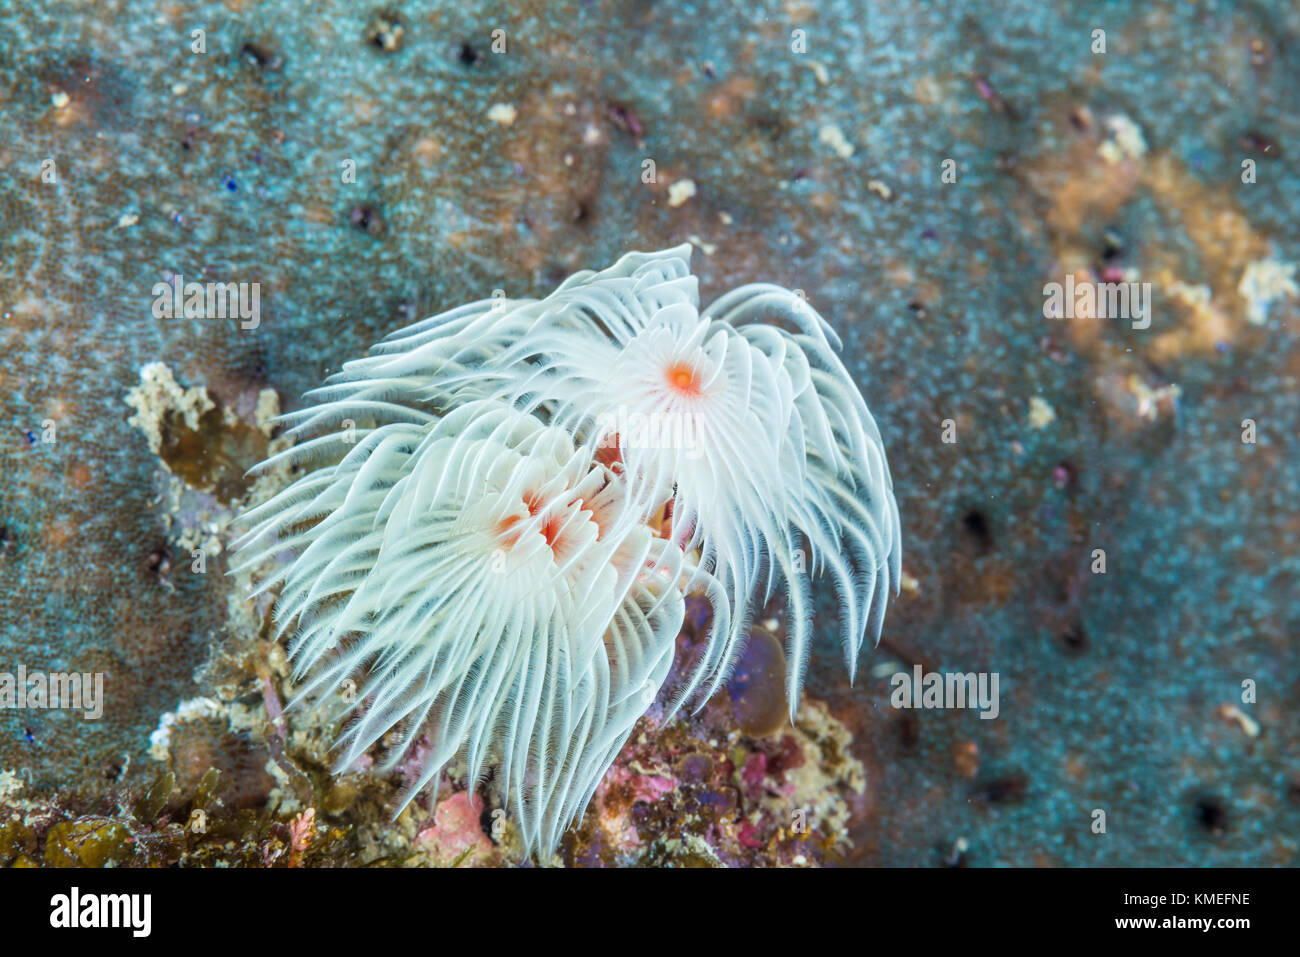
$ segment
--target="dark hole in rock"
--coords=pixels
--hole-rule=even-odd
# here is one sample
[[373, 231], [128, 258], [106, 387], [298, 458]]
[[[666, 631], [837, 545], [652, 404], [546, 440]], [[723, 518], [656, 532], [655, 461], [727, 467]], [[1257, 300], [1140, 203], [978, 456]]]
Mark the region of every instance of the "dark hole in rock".
[[984, 784], [976, 791], [975, 796], [989, 803], [1006, 803], [1019, 800], [1024, 796], [1028, 782], [1026, 777], [1021, 774], [1014, 774], [1008, 776], [992, 780]]
[[475, 67], [482, 59], [482, 55], [469, 42], [462, 42], [459, 47], [457, 54], [457, 58], [461, 64], [467, 67]]
[[1195, 820], [1199, 826], [1209, 833], [1215, 835], [1223, 834], [1228, 829], [1228, 814], [1227, 810], [1219, 799], [1212, 797], [1201, 797], [1196, 800], [1193, 810]]
[[252, 65], [260, 69], [276, 69], [282, 64], [279, 56], [260, 44], [250, 41], [243, 44], [240, 54], [243, 59]]
[[993, 541], [987, 517], [980, 509], [971, 509], [963, 516], [962, 523], [964, 529], [978, 548], [981, 554], [987, 553], [992, 547]]
[[1088, 646], [1088, 641], [1086, 633], [1081, 623], [1073, 622], [1065, 628], [1060, 637], [1062, 644], [1069, 652], [1077, 654], [1084, 652]]

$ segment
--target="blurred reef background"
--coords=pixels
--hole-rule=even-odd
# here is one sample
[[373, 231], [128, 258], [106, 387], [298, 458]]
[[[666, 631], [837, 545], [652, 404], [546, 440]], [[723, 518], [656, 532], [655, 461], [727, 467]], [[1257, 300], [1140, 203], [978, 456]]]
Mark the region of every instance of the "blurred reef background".
[[[100, 721], [58, 711], [0, 710], [0, 863], [494, 864], [515, 862], [507, 827], [456, 778], [388, 823], [403, 775], [326, 774], [328, 731], [278, 713], [291, 685], [264, 615], [225, 573], [229, 518], [253, 490], [243, 474], [277, 439], [267, 419], [392, 329], [495, 290], [542, 297], [573, 270], [610, 264], [624, 251], [691, 242], [705, 302], [745, 281], [798, 287], [844, 337], [846, 359], [883, 431], [903, 523], [905, 587], [849, 688], [828, 594], [799, 722], [784, 720], [778, 632], [759, 627], [735, 681], [697, 718], [635, 735], [559, 856], [568, 865], [1295, 865], [1300, 844], [1300, 509], [1300, 297], [1294, 270], [1300, 255], [1300, 8], [1291, 2], [671, 2], [437, 3], [49, 1], [0, 9], [0, 670], [103, 672], [106, 702]], [[1000, 715], [890, 708], [888, 675], [913, 667], [1000, 674]], [[1071, 277], [1152, 283], [1151, 324], [1043, 317], [1044, 284]], [[260, 321], [155, 318], [153, 286], [174, 278], [260, 283]]]

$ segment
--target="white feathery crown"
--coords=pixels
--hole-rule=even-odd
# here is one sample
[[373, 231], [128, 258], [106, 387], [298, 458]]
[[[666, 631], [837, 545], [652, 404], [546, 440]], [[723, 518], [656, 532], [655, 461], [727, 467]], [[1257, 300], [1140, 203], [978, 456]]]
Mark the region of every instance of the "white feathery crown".
[[[714, 613], [700, 653], [675, 688], [667, 717], [688, 701], [701, 706], [731, 673], [754, 615], [779, 587], [788, 597], [787, 698], [794, 719], [812, 637], [812, 578], [826, 575], [840, 600], [843, 648], [851, 677], [865, 636], [878, 641], [888, 598], [899, 590], [901, 552], [899, 518], [879, 430], [838, 356], [839, 339], [802, 296], [768, 283], [741, 286], [701, 312], [688, 244], [655, 253], [629, 253], [606, 270], [577, 272], [545, 299], [477, 301], [398, 331], [306, 396], [314, 404], [282, 417], [298, 444], [258, 467], [285, 461], [310, 467], [286, 488], [245, 514], [239, 568], [264, 569], [258, 591], [280, 585], [275, 615], [302, 683], [294, 700], [329, 701], [349, 722], [339, 740], [341, 770], [384, 737], [394, 767], [422, 735], [428, 750], [407, 802], [459, 755], [465, 758], [472, 788], [488, 766], [528, 849], [548, 858], [564, 830], [581, 815], [605, 771], [668, 679], [689, 592], [704, 594]], [[352, 677], [360, 691], [346, 702], [336, 692]]]

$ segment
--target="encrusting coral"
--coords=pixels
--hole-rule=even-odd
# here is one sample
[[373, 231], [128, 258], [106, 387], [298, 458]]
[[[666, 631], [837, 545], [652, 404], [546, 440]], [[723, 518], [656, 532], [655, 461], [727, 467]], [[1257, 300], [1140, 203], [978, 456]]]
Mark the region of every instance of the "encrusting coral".
[[793, 719], [812, 632], [810, 579], [825, 572], [841, 598], [844, 650], [851, 673], [865, 635], [878, 639], [887, 600], [900, 580], [900, 524], [880, 435], [865, 403], [837, 356], [838, 338], [801, 296], [772, 285], [749, 285], [729, 293], [701, 313], [688, 244], [661, 252], [628, 254], [605, 271], [576, 273], [545, 299], [483, 300], [404, 328], [307, 396], [315, 404], [283, 417], [298, 445], [263, 462], [310, 466], [292, 484], [245, 515], [240, 568], [270, 567], [258, 590], [281, 586], [275, 614], [302, 683], [296, 701], [328, 702], [348, 722], [338, 767], [347, 767], [390, 731], [390, 763], [399, 762], [420, 734], [433, 744], [407, 801], [458, 755], [465, 756], [472, 785], [489, 765], [527, 847], [545, 857], [582, 811], [634, 725], [667, 682], [687, 593], [702, 592], [714, 610], [701, 655], [685, 669], [670, 710], [707, 699], [730, 674], [755, 609], [780, 587], [789, 595], [787, 695]]

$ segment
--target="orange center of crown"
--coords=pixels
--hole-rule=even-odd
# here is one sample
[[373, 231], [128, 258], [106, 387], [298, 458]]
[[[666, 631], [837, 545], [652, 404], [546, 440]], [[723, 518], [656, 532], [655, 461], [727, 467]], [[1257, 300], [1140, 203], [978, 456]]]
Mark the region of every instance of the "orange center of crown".
[[[547, 545], [558, 558], [568, 551], [570, 535], [565, 526], [572, 510], [584, 511], [586, 507], [581, 498], [574, 498], [567, 506], [553, 505], [543, 517], [539, 525], [534, 526], [534, 531], [542, 536]], [[509, 515], [497, 522], [495, 532], [501, 545], [506, 549], [514, 548], [519, 542], [525, 520], [524, 515]], [[522, 501], [529, 518], [541, 514], [544, 504], [537, 493], [526, 493]], [[595, 521], [593, 516], [588, 515], [588, 521]]]
[[666, 373], [666, 381], [671, 390], [681, 395], [696, 396], [701, 394], [700, 384], [696, 368], [684, 362], [678, 362], [669, 366]]

